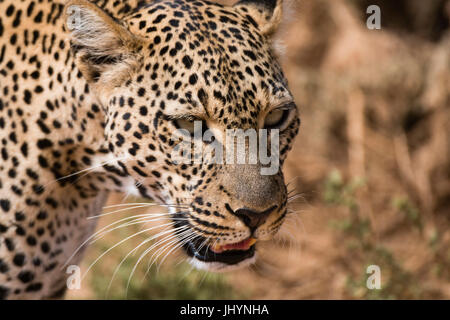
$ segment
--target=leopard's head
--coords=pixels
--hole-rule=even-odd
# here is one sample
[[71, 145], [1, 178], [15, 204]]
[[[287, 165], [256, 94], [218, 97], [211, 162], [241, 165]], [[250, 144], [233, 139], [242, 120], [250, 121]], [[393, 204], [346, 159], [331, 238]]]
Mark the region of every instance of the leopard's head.
[[224, 270], [246, 265], [255, 260], [255, 241], [271, 239], [281, 226], [287, 213], [287, 191], [281, 168], [299, 128], [298, 112], [275, 54], [272, 37], [282, 17], [282, 0], [242, 0], [230, 8], [201, 0], [169, 0], [153, 1], [141, 6], [121, 21], [115, 20], [104, 11], [84, 0], [73, 0], [66, 7], [67, 23], [78, 67], [103, 106], [105, 114], [105, 135], [109, 149], [116, 159], [120, 169], [133, 179], [141, 195], [172, 205], [169, 215], [173, 222], [179, 245], [184, 248], [196, 267], [211, 270]]

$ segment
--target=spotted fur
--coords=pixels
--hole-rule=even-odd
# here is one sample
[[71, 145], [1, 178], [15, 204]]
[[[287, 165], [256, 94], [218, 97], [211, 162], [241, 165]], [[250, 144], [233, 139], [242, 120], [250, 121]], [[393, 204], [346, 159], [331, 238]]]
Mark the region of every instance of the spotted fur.
[[[61, 268], [67, 259], [95, 228], [95, 222], [85, 218], [100, 213], [109, 191], [130, 192], [164, 203], [188, 205], [190, 209], [180, 214], [188, 219], [189, 227], [204, 238], [221, 243], [238, 242], [252, 235], [262, 240], [271, 238], [280, 226], [286, 214], [287, 193], [281, 170], [274, 176], [260, 176], [260, 165], [200, 164], [176, 164], [170, 160], [174, 145], [170, 135], [177, 129], [172, 118], [189, 116], [200, 119], [215, 132], [235, 128], [260, 128], [266, 114], [276, 106], [294, 103], [272, 47], [270, 38], [281, 18], [281, 0], [243, 0], [233, 7], [226, 7], [201, 0], [118, 1], [108, 0], [75, 0], [68, 2], [53, 0], [0, 0], [0, 298], [51, 298], [63, 296], [67, 275]], [[240, 207], [262, 212], [273, 205], [277, 207], [257, 229], [251, 230], [236, 213]], [[281, 162], [285, 159], [300, 125], [297, 113], [280, 135]], [[84, 22], [77, 28], [72, 28], [69, 21], [75, 8]], [[70, 261], [74, 265], [81, 260], [82, 251]]]

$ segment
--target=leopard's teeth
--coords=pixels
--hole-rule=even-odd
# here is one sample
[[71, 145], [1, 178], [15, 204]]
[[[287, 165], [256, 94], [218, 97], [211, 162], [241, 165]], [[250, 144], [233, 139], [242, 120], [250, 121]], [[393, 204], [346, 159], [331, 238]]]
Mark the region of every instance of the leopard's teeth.
[[216, 245], [218, 244], [210, 246], [210, 250], [214, 252], [215, 253], [220, 253], [224, 251], [224, 250], [222, 245]]
[[[236, 250], [234, 249], [241, 250], [247, 250], [257, 242], [258, 241], [254, 238], [250, 238], [243, 241], [237, 243], [231, 244], [227, 244], [223, 245], [215, 244], [210, 246], [210, 250], [215, 253], [221, 253], [228, 250]], [[240, 244], [244, 245], [242, 246], [244, 247], [239, 247]]]

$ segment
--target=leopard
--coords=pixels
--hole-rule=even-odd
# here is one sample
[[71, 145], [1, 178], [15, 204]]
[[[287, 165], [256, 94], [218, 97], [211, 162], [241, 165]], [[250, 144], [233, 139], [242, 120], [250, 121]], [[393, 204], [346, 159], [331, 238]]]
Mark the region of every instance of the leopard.
[[[110, 194], [118, 192], [139, 197], [163, 207], [165, 219], [181, 252], [194, 267], [213, 272], [235, 270], [255, 263], [260, 242], [273, 239], [288, 216], [288, 193], [282, 168], [300, 127], [299, 111], [281, 66], [281, 54], [276, 44], [276, 35], [283, 20], [283, 0], [242, 0], [229, 5], [200, 0], [0, 0], [0, 299], [62, 299], [67, 291], [67, 261], [76, 266], [82, 261], [85, 250], [84, 243], [94, 235], [100, 215]], [[228, 151], [232, 144], [224, 144], [227, 130], [265, 130], [270, 133], [263, 151], [269, 152], [276, 141], [278, 167], [270, 174], [261, 174], [268, 164], [261, 161], [205, 161], [175, 161], [183, 136], [209, 154], [217, 154], [217, 145]], [[244, 136], [243, 151], [250, 150], [250, 138]], [[210, 140], [201, 139], [206, 132], [210, 133]]]

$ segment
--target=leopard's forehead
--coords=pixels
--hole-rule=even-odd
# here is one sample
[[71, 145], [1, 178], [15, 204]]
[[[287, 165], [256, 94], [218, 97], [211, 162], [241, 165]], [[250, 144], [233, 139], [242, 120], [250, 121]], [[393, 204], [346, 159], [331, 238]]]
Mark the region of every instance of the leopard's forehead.
[[233, 9], [202, 1], [158, 1], [142, 7], [135, 13], [129, 16], [126, 21], [132, 33], [146, 39], [143, 54], [145, 66], [139, 73], [138, 77], [156, 85], [148, 84], [165, 97], [165, 113], [172, 114], [189, 113], [221, 122], [226, 127], [240, 127], [255, 126], [259, 113], [285, 101], [291, 99], [285, 78], [266, 38], [259, 33], [256, 23], [248, 16], [244, 16]]

